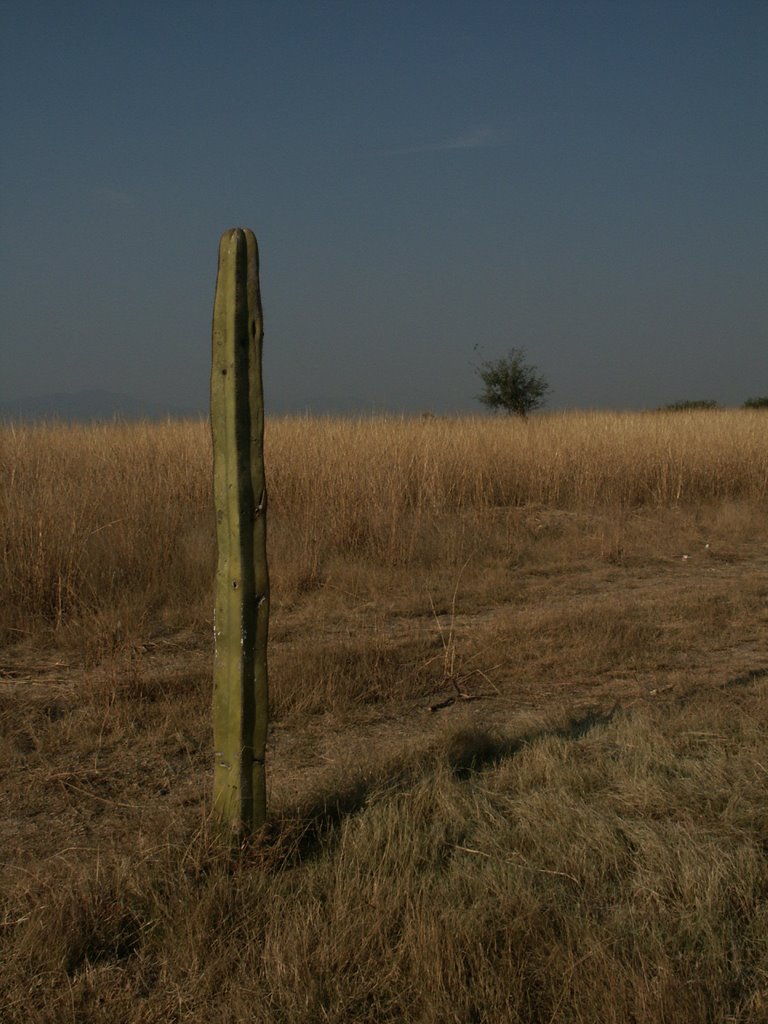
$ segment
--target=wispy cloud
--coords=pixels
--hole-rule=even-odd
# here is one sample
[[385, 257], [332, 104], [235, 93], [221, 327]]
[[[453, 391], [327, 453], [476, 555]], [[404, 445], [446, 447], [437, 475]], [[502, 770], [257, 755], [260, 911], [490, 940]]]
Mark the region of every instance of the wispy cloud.
[[485, 126], [479, 126], [458, 136], [442, 141], [421, 144], [387, 150], [391, 154], [409, 154], [490, 148], [502, 142], [502, 136], [500, 130]]

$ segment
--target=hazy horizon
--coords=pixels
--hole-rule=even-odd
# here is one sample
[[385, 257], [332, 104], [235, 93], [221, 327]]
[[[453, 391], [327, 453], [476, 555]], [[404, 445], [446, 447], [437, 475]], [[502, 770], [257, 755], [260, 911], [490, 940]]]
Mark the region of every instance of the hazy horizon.
[[0, 17], [3, 144], [0, 199], [0, 406], [28, 396], [102, 391], [204, 413], [207, 407], [211, 320], [218, 239], [227, 227], [250, 226], [259, 239], [265, 326], [264, 368], [267, 411], [358, 409], [399, 412], [481, 412], [474, 364], [521, 347], [553, 386], [546, 408], [655, 408], [678, 400], [711, 399], [730, 407], [768, 392], [768, 196], [768, 143], [763, 108], [768, 89], [768, 6], [760, 4], [500, 2], [346, 3], [186, 3], [64, 6], [11, 0]]

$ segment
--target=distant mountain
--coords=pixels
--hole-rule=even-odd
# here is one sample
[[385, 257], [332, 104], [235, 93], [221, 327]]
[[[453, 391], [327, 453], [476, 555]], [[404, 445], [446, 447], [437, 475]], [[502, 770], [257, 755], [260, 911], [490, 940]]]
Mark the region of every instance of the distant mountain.
[[59, 393], [21, 398], [8, 402], [0, 403], [0, 419], [29, 421], [40, 420], [57, 420], [72, 422], [108, 421], [114, 419], [132, 420], [195, 417], [207, 414], [207, 409], [186, 409], [167, 404], [140, 400], [128, 395], [100, 390], [85, 390], [73, 393]]

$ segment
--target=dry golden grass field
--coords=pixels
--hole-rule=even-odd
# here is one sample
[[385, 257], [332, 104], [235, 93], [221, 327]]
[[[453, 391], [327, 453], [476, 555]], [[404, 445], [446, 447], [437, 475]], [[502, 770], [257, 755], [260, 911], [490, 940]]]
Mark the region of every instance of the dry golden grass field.
[[210, 824], [213, 543], [210, 442], [206, 422], [0, 427], [0, 785], [0, 1020], [3, 1024], [185, 1022], [480, 1024], [490, 1022], [610, 1024], [764, 1024], [768, 1019], [768, 413], [735, 411], [641, 414], [563, 413], [528, 420], [473, 418], [274, 419], [267, 422], [271, 623], [270, 823], [250, 845], [233, 852]]

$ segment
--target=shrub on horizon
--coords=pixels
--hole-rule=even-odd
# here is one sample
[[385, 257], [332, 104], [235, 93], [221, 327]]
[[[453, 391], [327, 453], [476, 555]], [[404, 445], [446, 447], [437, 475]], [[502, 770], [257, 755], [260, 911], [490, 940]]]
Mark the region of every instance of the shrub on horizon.
[[660, 407], [659, 411], [683, 411], [706, 410], [713, 410], [721, 408], [716, 400], [710, 400], [690, 400], [680, 401]]

